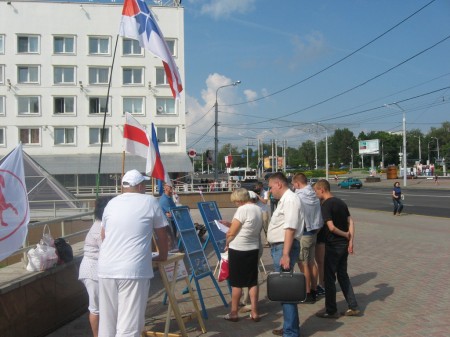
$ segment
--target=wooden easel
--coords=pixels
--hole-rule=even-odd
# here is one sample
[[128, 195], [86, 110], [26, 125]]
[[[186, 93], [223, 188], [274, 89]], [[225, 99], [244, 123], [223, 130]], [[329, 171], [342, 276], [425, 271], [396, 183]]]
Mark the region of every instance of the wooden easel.
[[[187, 319], [197, 318], [201, 329], [203, 333], [206, 333], [206, 328], [198, 306], [197, 301], [190, 286], [189, 280], [187, 274], [179, 279], [177, 276], [177, 272], [180, 261], [182, 262], [184, 256], [183, 252], [169, 255], [167, 261], [154, 261], [153, 263], [158, 267], [166, 293], [168, 297], [169, 301], [166, 317], [165, 328], [165, 332], [159, 332], [148, 330], [142, 331], [142, 337], [163, 337], [161, 336], [170, 337], [187, 337], [187, 331], [184, 322], [185, 318], [182, 317], [174, 291], [177, 280], [184, 279], [188, 288], [192, 303], [194, 307], [194, 312]], [[170, 321], [172, 310], [181, 333], [169, 333]], [[167, 269], [173, 270], [174, 271], [168, 274]], [[173, 268], [174, 269], [169, 265], [173, 264]]]

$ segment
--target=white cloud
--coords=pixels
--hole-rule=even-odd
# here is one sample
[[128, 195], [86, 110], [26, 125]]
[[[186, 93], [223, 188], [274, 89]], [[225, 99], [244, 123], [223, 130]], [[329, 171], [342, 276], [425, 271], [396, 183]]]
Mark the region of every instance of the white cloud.
[[289, 63], [291, 69], [297, 68], [301, 64], [315, 60], [326, 50], [325, 39], [322, 33], [317, 31], [314, 31], [302, 37], [297, 35], [293, 37], [291, 41], [293, 45], [293, 56]]
[[200, 10], [202, 14], [209, 15], [216, 19], [223, 17], [227, 17], [235, 13], [242, 14], [253, 10], [256, 0], [224, 0], [220, 1], [212, 0], [206, 0], [202, 1], [191, 1], [194, 3], [200, 4], [201, 9]]
[[247, 90], [244, 90], [244, 94], [246, 98], [246, 101], [252, 101], [256, 99], [257, 97], [258, 99], [258, 94], [254, 91], [249, 89], [245, 89]]
[[[187, 142], [188, 146], [198, 139], [214, 125], [215, 121], [215, 105], [217, 89], [221, 86], [228, 85], [234, 82], [229, 78], [221, 74], [215, 73], [209, 75], [205, 82], [206, 88], [201, 91], [201, 98], [200, 100], [186, 94], [186, 107], [189, 112], [186, 117]], [[217, 94], [217, 99], [219, 107], [219, 123], [227, 123], [233, 120], [235, 109], [225, 105], [235, 103], [238, 99], [238, 91], [232, 86], [220, 89]], [[214, 132], [213, 128], [208, 132], [208, 136], [204, 137], [198, 144], [205, 144], [205, 148], [213, 146], [212, 139]], [[219, 146], [223, 145], [222, 142]]]

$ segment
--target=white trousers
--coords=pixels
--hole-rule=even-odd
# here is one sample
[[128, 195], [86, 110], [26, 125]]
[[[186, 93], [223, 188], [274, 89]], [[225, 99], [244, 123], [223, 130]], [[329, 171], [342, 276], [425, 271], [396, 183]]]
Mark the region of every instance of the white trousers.
[[99, 278], [99, 298], [100, 314], [99, 337], [140, 337], [145, 323], [145, 314], [150, 284], [150, 279], [139, 279], [135, 280], [127, 279], [105, 279]]

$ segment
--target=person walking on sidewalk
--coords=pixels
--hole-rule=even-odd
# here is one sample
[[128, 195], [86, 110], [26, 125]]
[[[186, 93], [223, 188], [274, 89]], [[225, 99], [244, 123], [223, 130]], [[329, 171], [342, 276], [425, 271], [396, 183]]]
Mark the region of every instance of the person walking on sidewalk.
[[402, 196], [402, 194], [399, 182], [395, 182], [394, 185], [393, 192], [392, 190], [392, 195], [394, 206], [393, 214], [399, 216], [401, 213], [403, 209]]
[[346, 316], [357, 316], [360, 312], [347, 271], [348, 259], [348, 255], [353, 253], [353, 244], [355, 232], [354, 223], [347, 206], [344, 201], [333, 196], [330, 191], [330, 183], [325, 179], [320, 179], [314, 186], [315, 192], [322, 203], [321, 207], [326, 237], [325, 252], [325, 267], [324, 271], [325, 285], [325, 310], [317, 312], [316, 316], [322, 318], [338, 318], [340, 315], [337, 309], [336, 298], [336, 275], [340, 286], [348, 305], [348, 310], [343, 313]]
[[[268, 233], [267, 238], [271, 248], [271, 254], [275, 271], [288, 270], [292, 269], [297, 261], [300, 251], [300, 245], [299, 240], [303, 232], [305, 222], [302, 211], [300, 198], [293, 192], [289, 188], [287, 179], [282, 173], [278, 172], [269, 177], [269, 187], [274, 197], [278, 199], [277, 207], [272, 215], [268, 228]], [[282, 329], [276, 329], [271, 332], [276, 335], [281, 335], [285, 337], [300, 337], [300, 326], [298, 307], [296, 303], [282, 303], [284, 321]]]

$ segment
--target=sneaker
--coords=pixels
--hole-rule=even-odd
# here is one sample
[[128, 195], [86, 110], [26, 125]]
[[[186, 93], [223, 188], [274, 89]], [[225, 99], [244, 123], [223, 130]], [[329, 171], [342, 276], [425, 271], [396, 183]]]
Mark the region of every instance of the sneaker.
[[279, 336], [283, 336], [283, 330], [282, 328], [280, 329], [276, 329], [272, 330], [272, 333], [275, 335]]
[[359, 316], [360, 312], [360, 310], [358, 309], [349, 309], [342, 314], [345, 316]]
[[316, 293], [317, 297], [324, 296], [325, 296], [325, 289], [319, 285], [317, 285]]
[[306, 299], [305, 300], [300, 302], [300, 303], [307, 304], [314, 304], [316, 301], [313, 297], [311, 293], [307, 293]]
[[340, 317], [340, 314], [337, 312], [331, 314], [325, 311], [321, 311], [316, 313], [316, 316], [320, 318], [327, 318], [336, 319]]

